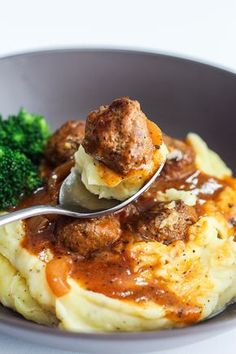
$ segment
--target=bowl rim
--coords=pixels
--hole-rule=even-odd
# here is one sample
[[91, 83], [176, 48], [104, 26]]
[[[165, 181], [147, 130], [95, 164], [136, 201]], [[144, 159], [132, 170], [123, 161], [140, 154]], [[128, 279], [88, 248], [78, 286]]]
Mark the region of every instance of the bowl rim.
[[174, 60], [181, 61], [185, 61], [193, 63], [193, 64], [207, 66], [212, 69], [223, 71], [229, 74], [236, 76], [236, 69], [234, 69], [212, 61], [199, 58], [189, 55], [176, 53], [176, 52], [151, 49], [140, 47], [117, 46], [95, 45], [88, 46], [84, 45], [78, 46], [61, 46], [50, 48], [44, 47], [31, 50], [18, 51], [4, 55], [0, 55], [0, 62], [15, 58], [35, 56], [39, 54], [46, 54], [69, 53], [102, 53], [117, 54], [121, 53], [135, 55], [144, 55], [156, 57], [157, 56], [163, 57], [167, 57]]
[[222, 320], [220, 319], [216, 322], [211, 322], [213, 318], [210, 318], [192, 325], [184, 327], [163, 329], [125, 332], [126, 331], [112, 332], [94, 332], [88, 333], [63, 330], [57, 327], [51, 327], [38, 324], [20, 317], [10, 318], [4, 319], [0, 318], [0, 332], [2, 324], [6, 328], [17, 328], [18, 332], [39, 333], [49, 337], [66, 337], [72, 339], [92, 340], [101, 341], [114, 341], [118, 340], [129, 341], [141, 341], [145, 339], [157, 339], [161, 337], [163, 339], [172, 337], [180, 335], [184, 337], [191, 335], [197, 334], [202, 331], [199, 329], [207, 326], [208, 333], [221, 329], [222, 333], [228, 329], [232, 329], [236, 322], [236, 315], [235, 318], [226, 319], [226, 326], [222, 330]]

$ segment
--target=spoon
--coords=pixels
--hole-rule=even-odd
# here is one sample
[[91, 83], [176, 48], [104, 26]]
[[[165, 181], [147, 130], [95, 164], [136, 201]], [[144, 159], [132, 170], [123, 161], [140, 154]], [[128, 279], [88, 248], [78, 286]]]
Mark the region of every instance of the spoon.
[[78, 218], [94, 218], [117, 212], [135, 200], [150, 187], [159, 175], [165, 163], [162, 163], [154, 174], [143, 187], [138, 190], [135, 194], [123, 201], [119, 201], [114, 199], [99, 199], [96, 195], [91, 193], [86, 189], [81, 180], [79, 173], [78, 175], [74, 168], [64, 181], [61, 186], [59, 194], [59, 204], [55, 206], [43, 205], [34, 206], [11, 212], [7, 214], [0, 216], [0, 226], [2, 226], [15, 221], [20, 220], [39, 215], [50, 214], [56, 214]]

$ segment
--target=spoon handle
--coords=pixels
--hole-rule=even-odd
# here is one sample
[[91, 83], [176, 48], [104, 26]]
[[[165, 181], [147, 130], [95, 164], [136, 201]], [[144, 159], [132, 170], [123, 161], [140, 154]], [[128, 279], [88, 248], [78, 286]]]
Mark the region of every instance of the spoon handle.
[[26, 208], [8, 213], [0, 216], [0, 226], [6, 225], [6, 224], [23, 219], [29, 218], [34, 216], [46, 214], [65, 214], [64, 210], [57, 207], [50, 206], [44, 205], [38, 205], [40, 206], [35, 206]]

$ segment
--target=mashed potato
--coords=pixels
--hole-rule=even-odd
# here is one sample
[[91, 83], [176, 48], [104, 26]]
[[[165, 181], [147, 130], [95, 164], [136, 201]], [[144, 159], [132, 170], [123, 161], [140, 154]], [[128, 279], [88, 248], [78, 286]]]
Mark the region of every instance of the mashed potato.
[[[135, 242], [128, 245], [126, 251], [132, 262], [133, 270], [139, 274], [139, 279], [144, 284], [159, 278], [167, 286], [169, 290], [179, 298], [180, 304], [168, 302], [162, 305], [152, 301], [141, 303], [116, 299], [107, 296], [100, 293], [85, 289], [80, 281], [68, 276], [67, 280], [70, 286], [70, 291], [63, 296], [57, 297], [50, 288], [45, 274], [46, 262], [53, 259], [51, 252], [47, 250], [39, 256], [33, 255], [21, 245], [25, 234], [22, 222], [16, 222], [0, 228], [0, 301], [5, 305], [15, 310], [28, 319], [49, 325], [57, 325], [62, 329], [83, 332], [135, 331], [160, 329], [187, 325], [181, 318], [176, 319], [175, 315], [183, 305], [188, 306], [198, 314], [197, 321], [201, 321], [222, 309], [236, 297], [236, 243], [234, 239], [234, 227], [227, 222], [225, 215], [231, 213], [236, 206], [236, 182], [232, 183], [221, 191], [215, 200], [208, 200], [204, 207], [205, 212], [189, 229], [189, 237], [187, 241], [178, 240], [168, 245], [155, 241]], [[211, 160], [212, 153], [199, 137], [188, 136], [197, 153], [199, 168], [206, 172], [206, 161]], [[187, 204], [192, 205], [196, 203], [196, 197], [187, 191], [179, 191], [175, 189], [168, 190], [164, 193], [160, 194], [159, 198], [171, 202], [181, 199]], [[80, 161], [85, 168], [89, 185], [104, 186], [92, 161], [86, 164]], [[220, 158], [214, 155], [214, 169], [208, 170], [217, 175], [229, 175], [230, 171], [224, 164]], [[91, 173], [95, 173], [95, 182], [89, 179]], [[77, 163], [84, 155], [80, 151]]]
[[75, 155], [75, 168], [81, 176], [81, 179], [87, 190], [94, 194], [98, 195], [101, 198], [111, 199], [111, 198], [123, 201], [124, 200], [133, 195], [142, 187], [146, 180], [154, 174], [157, 169], [166, 159], [168, 151], [164, 143], [162, 144], [159, 150], [157, 150], [151, 163], [146, 166], [142, 169], [133, 171], [124, 177], [116, 173], [86, 153], [82, 145], [79, 147], [78, 151]]
[[197, 196], [190, 192], [191, 191], [186, 191], [178, 190], [174, 188], [169, 188], [171, 189], [167, 189], [164, 193], [160, 191], [157, 192], [157, 200], [163, 202], [170, 202], [174, 201], [181, 200], [187, 205], [192, 206], [196, 204]]
[[6, 258], [0, 255], [0, 289], [1, 287], [0, 296], [0, 301], [3, 305], [11, 308], [16, 311], [27, 319], [41, 324], [45, 324], [49, 326], [56, 326], [58, 322], [56, 316], [52, 313], [44, 309], [31, 295], [27, 284], [25, 280], [21, 275], [11, 264]]
[[[1, 229], [1, 237], [0, 252], [5, 254], [8, 259], [7, 263], [8, 267], [0, 274], [2, 282], [6, 285], [0, 288], [1, 301], [4, 305], [16, 310], [28, 319], [46, 324], [55, 324], [57, 318], [62, 329], [84, 332], [117, 331], [116, 330], [128, 331], [158, 329], [184, 325], [172, 320], [166, 315], [170, 309], [170, 305], [164, 307], [151, 302], [144, 305], [113, 299], [101, 294], [86, 290], [77, 282], [70, 277], [69, 282], [71, 288], [69, 293], [61, 297], [55, 297], [49, 288], [45, 280], [45, 265], [43, 261], [32, 255], [22, 248], [20, 240], [23, 236], [23, 230], [19, 221]], [[236, 294], [236, 244], [233, 240], [232, 230], [227, 226], [224, 219], [220, 217], [207, 216], [199, 220], [195, 225], [190, 228], [190, 240], [186, 243], [179, 241], [169, 246], [156, 242], [138, 242], [132, 245], [128, 251], [133, 260], [137, 260], [134, 264], [135, 270], [140, 272], [140, 276], [147, 280], [153, 277], [162, 277], [172, 291], [181, 296], [184, 302], [189, 301], [202, 311], [199, 321], [223, 308], [225, 304], [232, 300]], [[15, 284], [14, 289], [14, 299], [20, 299], [25, 288], [27, 295], [23, 310], [21, 307], [22, 300], [17, 305], [12, 301], [12, 297], [4, 295], [9, 287], [8, 282], [12, 283], [13, 274], [17, 274], [23, 285]], [[20, 232], [21, 237], [16, 239], [15, 235]], [[153, 270], [147, 270], [151, 265]], [[15, 240], [9, 243], [8, 239]]]
[[231, 176], [232, 175], [232, 171], [228, 168], [222, 159], [213, 151], [209, 149], [205, 141], [203, 141], [199, 135], [193, 133], [189, 133], [187, 136], [187, 140], [192, 146], [196, 153], [196, 163], [200, 170], [205, 173], [219, 178], [223, 178], [227, 176]]

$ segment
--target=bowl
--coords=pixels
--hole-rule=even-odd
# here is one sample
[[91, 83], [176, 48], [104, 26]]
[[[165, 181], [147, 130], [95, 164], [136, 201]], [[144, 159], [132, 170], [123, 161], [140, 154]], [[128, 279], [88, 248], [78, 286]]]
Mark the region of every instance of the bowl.
[[[235, 134], [236, 130], [236, 75], [225, 70], [186, 59], [161, 54], [124, 50], [92, 49], [66, 49], [20, 54], [0, 59], [0, 92], [1, 112], [3, 116], [17, 112], [22, 105], [30, 111], [45, 115], [52, 129], [57, 128], [66, 119], [80, 118], [85, 119], [88, 112], [102, 104], [111, 102], [114, 98], [127, 95], [140, 101], [143, 110], [151, 120], [156, 121], [165, 132], [176, 137], [184, 137], [189, 130], [199, 133], [213, 149], [217, 151], [231, 168], [236, 172], [235, 156], [236, 146]], [[0, 331], [32, 342], [69, 350], [90, 353], [114, 354], [127, 352], [132, 353], [146, 353], [189, 344], [229, 330], [236, 325], [236, 305], [231, 305], [221, 314], [204, 322], [187, 328], [158, 331], [133, 333], [87, 334], [64, 332], [57, 329], [44, 327], [25, 320], [10, 310], [0, 306]]]

